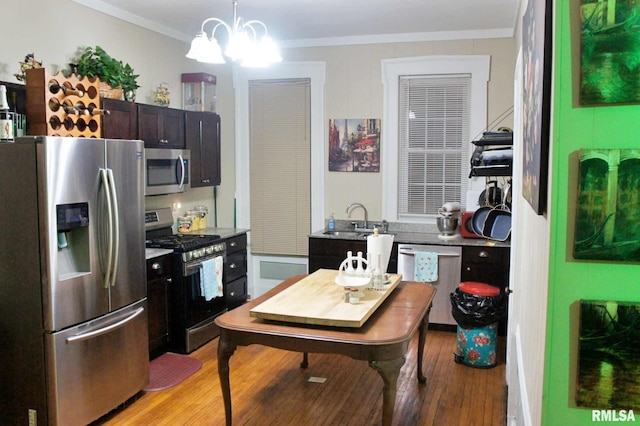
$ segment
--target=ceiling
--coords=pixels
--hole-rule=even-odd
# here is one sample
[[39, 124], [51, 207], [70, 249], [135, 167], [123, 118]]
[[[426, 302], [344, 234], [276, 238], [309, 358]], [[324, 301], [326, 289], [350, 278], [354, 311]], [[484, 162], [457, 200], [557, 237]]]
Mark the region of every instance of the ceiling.
[[[238, 16], [246, 20], [260, 20], [266, 24], [270, 35], [283, 47], [298, 47], [412, 41], [507, 37], [513, 36], [521, 0], [238, 0]], [[228, 23], [233, 21], [233, 0], [72, 0], [78, 3], [173, 38], [189, 42], [200, 28], [203, 20], [210, 17], [217, 17]], [[210, 33], [214, 25], [210, 24], [204, 29]]]

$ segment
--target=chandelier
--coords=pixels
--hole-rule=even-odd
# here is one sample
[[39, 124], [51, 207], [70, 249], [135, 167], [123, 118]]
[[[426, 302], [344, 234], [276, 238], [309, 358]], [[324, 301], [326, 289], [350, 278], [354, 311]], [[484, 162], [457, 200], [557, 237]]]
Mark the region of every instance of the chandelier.
[[[257, 20], [244, 21], [241, 17], [237, 17], [237, 0], [232, 0], [233, 8], [233, 24], [230, 25], [215, 17], [206, 19], [202, 24], [201, 29], [192, 41], [190, 49], [186, 57], [201, 62], [215, 64], [225, 63], [222, 50], [217, 40], [214, 36], [216, 31], [220, 27], [226, 28], [228, 36], [227, 45], [224, 51], [224, 55], [246, 67], [264, 67], [282, 60], [275, 43], [268, 34], [266, 25], [262, 22]], [[212, 29], [210, 39], [204, 29], [209, 22], [217, 23]]]

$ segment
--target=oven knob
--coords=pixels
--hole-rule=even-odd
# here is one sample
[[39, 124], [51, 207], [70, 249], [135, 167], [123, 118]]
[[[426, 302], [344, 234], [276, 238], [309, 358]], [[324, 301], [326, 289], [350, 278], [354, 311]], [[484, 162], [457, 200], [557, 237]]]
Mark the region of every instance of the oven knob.
[[193, 258], [197, 258], [201, 257], [200, 250], [195, 250], [191, 253], [193, 253]]
[[212, 246], [210, 246], [205, 249], [206, 250], [206, 254], [208, 254], [209, 255], [214, 253], [214, 247]]

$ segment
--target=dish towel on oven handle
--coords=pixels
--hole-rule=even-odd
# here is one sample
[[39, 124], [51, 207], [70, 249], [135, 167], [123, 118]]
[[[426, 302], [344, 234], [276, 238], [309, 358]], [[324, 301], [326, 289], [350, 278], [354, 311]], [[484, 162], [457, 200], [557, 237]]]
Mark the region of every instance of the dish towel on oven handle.
[[222, 274], [223, 268], [223, 258], [219, 256], [212, 259], [203, 261], [201, 268], [201, 272], [200, 289], [202, 294], [206, 301], [212, 300], [214, 298], [223, 296]]
[[414, 254], [415, 267], [414, 276], [415, 281], [422, 282], [434, 282], [438, 280], [438, 254], [434, 252], [424, 252], [416, 251]]

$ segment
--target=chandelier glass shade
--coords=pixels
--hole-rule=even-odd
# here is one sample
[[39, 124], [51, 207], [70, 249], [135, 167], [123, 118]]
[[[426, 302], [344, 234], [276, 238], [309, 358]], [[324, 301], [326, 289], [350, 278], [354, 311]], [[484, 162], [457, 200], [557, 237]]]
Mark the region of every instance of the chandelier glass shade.
[[[226, 62], [224, 56], [246, 67], [264, 67], [282, 60], [276, 44], [268, 34], [267, 27], [263, 22], [256, 20], [245, 21], [237, 15], [237, 0], [233, 0], [233, 24], [230, 25], [217, 18], [208, 18], [202, 23], [201, 28], [192, 41], [190, 49], [186, 57], [201, 62], [215, 64], [222, 64]], [[221, 27], [225, 28], [228, 36], [227, 44], [224, 53], [215, 36], [216, 30]], [[215, 23], [210, 38], [204, 30], [207, 23]]]

